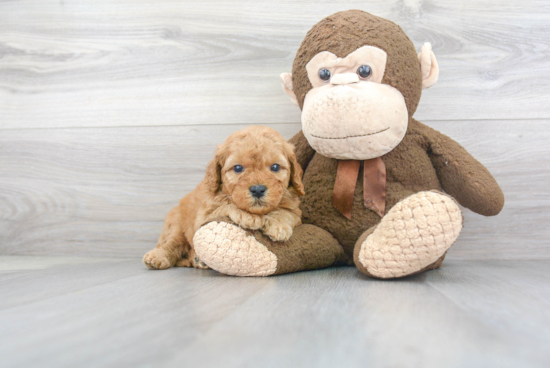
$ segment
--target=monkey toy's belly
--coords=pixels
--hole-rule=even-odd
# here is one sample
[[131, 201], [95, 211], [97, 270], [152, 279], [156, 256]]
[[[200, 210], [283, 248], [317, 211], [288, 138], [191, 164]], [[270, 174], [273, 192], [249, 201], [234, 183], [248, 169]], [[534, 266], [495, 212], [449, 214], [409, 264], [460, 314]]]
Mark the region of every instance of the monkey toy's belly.
[[[381, 217], [372, 210], [365, 208], [363, 201], [363, 165], [361, 165], [355, 189], [351, 221], [347, 219], [333, 206], [332, 197], [338, 164], [338, 160], [325, 157], [316, 153], [304, 172], [303, 181], [307, 193], [302, 198], [301, 209], [303, 213], [303, 223], [316, 225], [331, 233], [342, 245], [347, 254], [351, 256], [356, 242], [363, 232], [380, 222]], [[437, 190], [442, 191], [438, 178], [425, 150], [412, 148], [408, 146], [407, 153], [397, 149], [382, 157], [386, 167], [387, 176], [386, 193], [386, 213], [399, 201], [417, 192], [427, 190]], [[409, 154], [414, 154], [414, 161], [409, 160]]]

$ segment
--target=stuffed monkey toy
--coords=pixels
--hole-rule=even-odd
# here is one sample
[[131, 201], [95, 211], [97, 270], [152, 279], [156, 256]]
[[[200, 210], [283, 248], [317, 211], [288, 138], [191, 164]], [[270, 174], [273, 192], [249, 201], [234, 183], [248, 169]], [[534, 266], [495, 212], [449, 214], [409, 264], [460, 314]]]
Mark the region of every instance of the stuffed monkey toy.
[[295, 57], [291, 73], [281, 74], [284, 90], [302, 111], [302, 130], [289, 141], [295, 145], [296, 157], [304, 172], [303, 179], [306, 194], [302, 199], [303, 224], [295, 228], [293, 236], [287, 242], [273, 242], [259, 232], [242, 229], [225, 219], [217, 219], [206, 224], [197, 231], [194, 238], [195, 251], [202, 261], [215, 270], [229, 275], [246, 276], [266, 276], [345, 264], [354, 265], [364, 274], [377, 278], [397, 278], [440, 267], [447, 251], [454, 243], [462, 229], [463, 217], [458, 204], [485, 216], [498, 215], [504, 204], [504, 195], [489, 171], [456, 142], [412, 118], [423, 90], [436, 83], [439, 71], [437, 62], [428, 42], [417, 53], [412, 43], [399, 26], [390, 21], [359, 10], [351, 10], [334, 14], [317, 23], [307, 34]]

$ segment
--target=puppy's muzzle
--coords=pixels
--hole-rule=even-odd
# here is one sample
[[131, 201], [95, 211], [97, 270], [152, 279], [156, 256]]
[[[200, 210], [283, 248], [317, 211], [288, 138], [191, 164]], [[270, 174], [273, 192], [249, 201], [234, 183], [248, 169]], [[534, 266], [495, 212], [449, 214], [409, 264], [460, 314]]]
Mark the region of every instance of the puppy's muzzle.
[[249, 188], [249, 190], [252, 196], [259, 199], [260, 198], [264, 196], [267, 189], [266, 186], [262, 185], [254, 185]]

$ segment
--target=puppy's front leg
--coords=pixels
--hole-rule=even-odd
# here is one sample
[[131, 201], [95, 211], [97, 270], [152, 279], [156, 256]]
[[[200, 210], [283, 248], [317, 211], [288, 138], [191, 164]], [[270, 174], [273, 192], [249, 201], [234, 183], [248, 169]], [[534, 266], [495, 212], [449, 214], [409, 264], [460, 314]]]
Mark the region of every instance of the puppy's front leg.
[[175, 207], [170, 211], [166, 217], [163, 230], [161, 234], [156, 248], [150, 251], [144, 256], [143, 261], [146, 266], [151, 269], [164, 269], [172, 267], [179, 261], [182, 259], [183, 254], [189, 251], [190, 247], [184, 236], [181, 224], [181, 216], [179, 207]]
[[255, 230], [260, 229], [263, 223], [264, 216], [250, 213], [244, 211], [239, 209], [236, 205], [232, 204], [226, 207], [226, 215], [234, 222], [246, 229]]
[[264, 215], [264, 222], [261, 231], [271, 239], [274, 241], [285, 241], [289, 240], [293, 232], [293, 228], [301, 224], [301, 219], [300, 215], [294, 212], [283, 209], [278, 209]]

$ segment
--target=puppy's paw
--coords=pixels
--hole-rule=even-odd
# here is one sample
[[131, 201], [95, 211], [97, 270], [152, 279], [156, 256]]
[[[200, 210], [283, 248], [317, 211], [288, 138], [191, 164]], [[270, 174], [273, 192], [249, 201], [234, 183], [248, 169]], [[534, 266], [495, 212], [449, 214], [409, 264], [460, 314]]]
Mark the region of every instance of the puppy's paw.
[[274, 221], [268, 221], [262, 229], [263, 233], [268, 236], [271, 240], [276, 241], [281, 241], [281, 242], [289, 240], [293, 232], [293, 227], [290, 225], [282, 222]]
[[231, 220], [240, 226], [246, 229], [255, 230], [259, 230], [262, 226], [263, 221], [262, 216], [258, 215], [251, 214], [240, 210], [236, 211], [233, 211], [228, 214]]
[[147, 253], [146, 254], [143, 259], [143, 263], [150, 269], [154, 269], [158, 270], [162, 269], [166, 269], [174, 266], [175, 263], [169, 253], [164, 250], [159, 248], [155, 248]]

